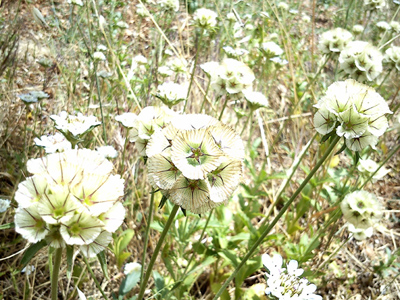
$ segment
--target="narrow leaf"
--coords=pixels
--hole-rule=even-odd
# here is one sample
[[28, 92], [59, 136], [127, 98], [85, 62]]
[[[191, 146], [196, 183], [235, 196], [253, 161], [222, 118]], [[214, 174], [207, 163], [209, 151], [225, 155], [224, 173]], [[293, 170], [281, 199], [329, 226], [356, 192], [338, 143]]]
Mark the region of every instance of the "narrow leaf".
[[45, 240], [41, 240], [35, 244], [31, 245], [25, 252], [21, 260], [21, 269], [27, 265], [36, 253], [44, 247], [48, 245], [47, 244]]

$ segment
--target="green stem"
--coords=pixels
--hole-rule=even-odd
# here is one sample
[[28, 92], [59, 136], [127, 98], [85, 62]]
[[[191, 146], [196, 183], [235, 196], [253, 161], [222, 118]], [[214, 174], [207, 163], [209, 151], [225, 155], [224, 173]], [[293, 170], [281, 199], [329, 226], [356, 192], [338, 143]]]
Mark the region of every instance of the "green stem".
[[147, 249], [149, 237], [150, 227], [151, 222], [152, 218], [153, 209], [154, 201], [154, 191], [152, 188], [151, 196], [150, 200], [149, 213], [147, 220], [147, 224], [146, 228], [144, 244], [142, 260], [142, 266], [141, 271], [140, 282], [142, 282], [144, 273], [144, 265], [145, 265]]
[[98, 97], [100, 108], [101, 115], [102, 121], [103, 136], [105, 144], [107, 144], [107, 139], [105, 125], [103, 111], [102, 105], [100, 88], [99, 79], [97, 72], [97, 63], [95, 63], [94, 72], [95, 72], [96, 84]]
[[229, 99], [228, 95], [226, 95], [225, 98], [225, 100], [220, 114], [218, 120], [220, 121], [223, 115], [225, 109], [227, 105], [227, 103]]
[[124, 170], [125, 157], [126, 153], [126, 149], [129, 142], [129, 137], [128, 139], [129, 133], [130, 128], [127, 128], [126, 136], [124, 146], [123, 153], [122, 153], [121, 170], [122, 174]]
[[64, 249], [60, 247], [55, 250], [54, 261], [54, 263], [52, 267], [51, 278], [51, 299], [53, 300], [57, 300], [58, 298], [58, 286], [59, 274], [62, 257], [62, 249]]
[[389, 69], [386, 75], [376, 90], [379, 92], [382, 86], [386, 80], [389, 76], [392, 70], [393, 69]]
[[250, 113], [246, 121], [240, 134], [240, 136], [242, 136], [244, 132], [247, 127], [247, 126], [249, 122], [251, 118], [252, 120], [253, 110], [250, 110]]
[[83, 254], [83, 259], [91, 276], [95, 283], [98, 289], [101, 293], [104, 299], [107, 300], [108, 300], [108, 298], [105, 294], [100, 284], [96, 278], [91, 266], [90, 265], [86, 257]]
[[227, 288], [229, 284], [236, 276], [238, 272], [241, 268], [253, 254], [257, 249], [258, 247], [273, 228], [279, 220], [288, 209], [296, 198], [304, 188], [313, 176], [321, 166], [333, 150], [340, 139], [337, 135], [331, 142], [329, 147], [321, 158], [314, 167], [309, 174], [302, 183], [278, 214], [261, 235], [251, 248], [243, 259], [230, 276], [225, 282], [217, 293], [213, 299], [218, 300], [221, 295]]
[[[182, 276], [181, 280], [183, 281], [187, 273], [191, 263], [194, 257], [195, 252], [196, 253], [201, 242], [205, 233], [207, 227], [211, 218], [213, 211], [213, 209], [212, 209], [209, 214], [208, 218], [207, 218], [205, 226], [204, 226], [201, 234], [196, 248], [192, 253], [191, 258], [190, 258], [186, 268], [185, 269], [184, 273]], [[198, 266], [194, 266], [194, 268], [196, 267]]]
[[350, 241], [350, 240], [353, 236], [351, 233], [348, 238], [344, 240], [342, 244], [336, 248], [333, 252], [321, 265], [317, 267], [317, 269], [314, 273], [314, 274], [318, 273], [320, 269], [321, 269], [330, 261], [332, 257], [336, 255], [341, 248]]
[[148, 281], [153, 267], [164, 240], [171, 225], [178, 211], [179, 207], [178, 205], [174, 205], [166, 224], [157, 243], [156, 248], [155, 248], [148, 266], [146, 270], [146, 273], [144, 279], [141, 283], [139, 295], [137, 298], [139, 300], [143, 299], [144, 294], [146, 287]]
[[196, 52], [194, 65], [193, 68], [191, 76], [190, 84], [189, 85], [187, 95], [184, 106], [183, 110], [183, 114], [185, 112], [187, 105], [190, 93], [194, 78], [195, 72], [196, 70], [199, 53], [200, 52], [198, 48], [199, 48], [199, 45], [201, 45], [202, 38], [203, 36], [204, 30], [201, 30], [200, 33], [199, 38], [197, 42]]
[[207, 97], [208, 92], [210, 87], [211, 82], [211, 78], [210, 77], [208, 83], [204, 96], [203, 101], [201, 105], [200, 111], [199, 113], [201, 114], [205, 104]]

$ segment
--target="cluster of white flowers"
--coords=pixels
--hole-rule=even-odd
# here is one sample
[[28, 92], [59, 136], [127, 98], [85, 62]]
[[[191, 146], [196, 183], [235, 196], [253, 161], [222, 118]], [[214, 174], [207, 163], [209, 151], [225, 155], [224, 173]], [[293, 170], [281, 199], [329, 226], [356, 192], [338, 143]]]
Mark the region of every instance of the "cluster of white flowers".
[[281, 49], [279, 45], [272, 41], [267, 41], [269, 42], [262, 43], [260, 49], [268, 59], [272, 58], [277, 57], [283, 54], [284, 51]]
[[186, 84], [183, 85], [172, 82], [164, 82], [164, 83], [158, 86], [158, 91], [157, 89], [156, 97], [158, 98], [166, 105], [170, 108], [173, 106], [186, 99], [188, 91], [188, 85]]
[[211, 82], [211, 86], [218, 94], [222, 95], [227, 93], [230, 94], [238, 94], [245, 90], [251, 90], [253, 82], [255, 78], [254, 74], [250, 68], [244, 63], [234, 59], [228, 58], [219, 63], [217, 62], [210, 62], [203, 64], [200, 66], [207, 74], [210, 78]]
[[339, 54], [347, 45], [352, 39], [352, 34], [348, 31], [344, 29], [340, 28], [336, 28], [331, 30], [330, 30], [323, 33], [319, 42], [319, 46], [318, 47], [321, 52], [325, 54], [331, 54], [329, 53]]
[[223, 48], [224, 52], [228, 55], [228, 57], [238, 58], [248, 54], [249, 52], [248, 50], [240, 48], [235, 48], [235, 49], [230, 46], [226, 46], [224, 47]]
[[329, 86], [325, 96], [314, 106], [318, 109], [314, 117], [314, 125], [317, 131], [324, 135], [330, 133], [335, 130], [337, 135], [345, 138], [346, 146], [350, 149], [356, 151], [360, 151], [368, 146], [375, 147], [379, 137], [386, 131], [388, 124], [385, 114], [392, 113], [389, 108], [385, 100], [372, 88], [349, 78], [348, 80], [336, 82]]
[[400, 23], [396, 21], [391, 21], [389, 25], [390, 25], [392, 31], [396, 33], [399, 33], [400, 31]]
[[245, 90], [244, 89], [243, 94], [248, 103], [250, 110], [253, 111], [259, 108], [263, 107], [267, 107], [269, 103], [268, 102], [267, 98], [260, 92], [256, 92]]
[[96, 151], [101, 155], [106, 158], [111, 158], [109, 159], [116, 158], [118, 155], [118, 153], [113, 146], [107, 145], [105, 146], [101, 146], [96, 148]]
[[146, 148], [147, 160], [150, 184], [156, 189], [161, 191], [164, 195], [174, 203], [194, 213], [201, 214], [215, 207], [225, 203], [239, 184], [242, 173], [244, 153], [244, 148], [241, 138], [232, 128], [209, 116], [188, 114], [177, 116], [166, 126], [152, 135]]
[[372, 194], [365, 191], [360, 190], [347, 194], [340, 205], [344, 217], [354, 228], [350, 227], [349, 230], [357, 234], [354, 236], [358, 239], [362, 239], [371, 235], [372, 235], [372, 228], [381, 218], [383, 214], [382, 206], [376, 196]]
[[282, 266], [283, 260], [280, 254], [276, 254], [272, 257], [265, 253], [262, 257], [263, 266], [269, 271], [265, 274], [267, 281], [267, 289], [265, 290], [265, 294], [280, 300], [322, 300], [321, 296], [314, 294], [317, 288], [316, 285], [312, 284], [305, 278], [299, 277], [303, 274], [304, 270], [298, 267], [298, 262], [295, 260], [290, 260], [285, 269]]
[[373, 81], [382, 71], [382, 64], [383, 56], [378, 49], [367, 42], [361, 41], [352, 41], [344, 48], [340, 54], [339, 59], [340, 66], [343, 71], [348, 74], [353, 78], [361, 82], [366, 81]]
[[379, 9], [379, 10], [383, 9], [386, 5], [386, 0], [364, 0], [364, 5], [367, 10], [375, 10]]
[[175, 57], [168, 60], [165, 67], [169, 69], [169, 75], [171, 75], [174, 73], [186, 73], [188, 68], [188, 62], [183, 58], [179, 57]]
[[362, 25], [358, 24], [357, 24], [353, 26], [352, 30], [354, 34], [360, 34], [364, 31], [364, 27]]
[[62, 111], [57, 115], [51, 115], [50, 117], [55, 123], [55, 128], [59, 130], [67, 139], [68, 141], [75, 140], [79, 140], [82, 135], [90, 131], [97, 126], [102, 123], [97, 120], [95, 116], [85, 116], [81, 113], [79, 113], [75, 116], [73, 115], [69, 115], [66, 111]]
[[380, 21], [376, 23], [377, 28], [382, 31], [387, 31], [391, 30], [391, 28], [390, 24], [385, 21]]
[[173, 111], [168, 108], [164, 107], [158, 107], [148, 106], [143, 109], [138, 115], [131, 113], [125, 113], [122, 115], [115, 117], [122, 125], [128, 129], [128, 138], [130, 142], [134, 142], [136, 147], [138, 151], [140, 156], [146, 156], [146, 148], [151, 136], [157, 131], [158, 131], [165, 127], [177, 114]]
[[162, 8], [168, 11], [171, 10], [177, 12], [179, 9], [179, 0], [160, 0], [156, 2], [162, 7], [160, 8]]
[[122, 223], [125, 215], [125, 209], [119, 200], [124, 192], [124, 180], [118, 175], [112, 175], [113, 164], [97, 152], [87, 149], [75, 149], [64, 152], [51, 154], [41, 158], [28, 160], [27, 169], [33, 176], [29, 177], [18, 185], [18, 189], [15, 195], [15, 200], [20, 204], [16, 211], [15, 220], [16, 231], [32, 244], [45, 239], [50, 246], [57, 248], [67, 245], [77, 245], [85, 256], [92, 257], [106, 248], [112, 239], [112, 235]]
[[218, 17], [217, 13], [209, 9], [204, 8], [200, 8], [195, 11], [193, 18], [193, 25], [194, 25], [200, 28], [210, 30], [214, 29], [217, 25], [217, 17]]
[[94, 61], [105, 61], [106, 59], [106, 57], [103, 52], [97, 51], [93, 53], [93, 57]]
[[385, 53], [383, 60], [383, 63], [391, 69], [396, 69], [399, 73], [400, 71], [400, 47], [394, 46], [392, 46], [386, 50]]
[[34, 141], [37, 146], [42, 147], [44, 148], [46, 153], [49, 154], [57, 152], [61, 152], [69, 150], [72, 148], [71, 144], [65, 137], [65, 136], [58, 132], [57, 132], [53, 135], [42, 135], [40, 139], [38, 138], [34, 138]]
[[83, 4], [82, 0], [67, 0], [67, 3], [78, 6], [82, 7], [83, 5]]
[[[360, 159], [359, 161], [358, 170], [363, 174], [369, 177], [369, 176], [373, 173], [379, 168], [379, 164], [378, 164], [374, 161], [370, 159]], [[374, 182], [381, 179], [388, 174], [391, 170], [384, 167], [381, 167], [372, 178], [372, 182]]]

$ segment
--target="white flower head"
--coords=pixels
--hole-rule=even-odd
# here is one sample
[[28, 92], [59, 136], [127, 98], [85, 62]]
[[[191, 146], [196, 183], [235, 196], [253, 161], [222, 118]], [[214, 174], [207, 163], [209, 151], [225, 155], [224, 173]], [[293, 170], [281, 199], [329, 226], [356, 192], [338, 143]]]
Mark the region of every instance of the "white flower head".
[[364, 0], [364, 7], [368, 10], [382, 10], [386, 5], [386, 0]]
[[270, 58], [276, 57], [282, 55], [284, 51], [281, 49], [279, 45], [272, 41], [270, 41], [268, 42], [262, 43], [261, 48], [267, 57]]
[[193, 24], [196, 26], [201, 28], [210, 30], [215, 28], [217, 24], [217, 17], [218, 17], [217, 13], [209, 9], [204, 8], [200, 8], [195, 11], [195, 12], [193, 16]]
[[376, 23], [377, 28], [382, 31], [390, 31], [392, 29], [390, 24], [388, 22], [384, 21], [380, 21]]
[[392, 46], [386, 50], [385, 53], [384, 57], [383, 62], [387, 67], [391, 69], [395, 69], [398, 72], [400, 72], [400, 47], [394, 46]]
[[277, 4], [277, 8], [284, 11], [288, 11], [289, 9], [289, 5], [285, 2], [280, 2]]
[[312, 284], [306, 279], [300, 277], [303, 273], [303, 269], [298, 268], [298, 261], [292, 260], [287, 264], [286, 268], [282, 267], [283, 261], [282, 257], [278, 254], [276, 254], [272, 257], [265, 253], [262, 257], [262, 261], [265, 267], [268, 271], [265, 275], [267, 279], [267, 289], [265, 290], [265, 294], [275, 297], [281, 300], [295, 299], [302, 300], [322, 300], [321, 296], [315, 294], [316, 289], [316, 285]]
[[0, 199], [0, 213], [3, 213], [7, 211], [7, 210], [10, 206], [11, 201], [6, 199]]
[[367, 42], [361, 41], [352, 41], [342, 50], [340, 54], [339, 59], [340, 66], [344, 73], [349, 74], [353, 78], [359, 81], [373, 81], [382, 71], [382, 65], [383, 55], [378, 49]]
[[132, 128], [136, 126], [136, 123], [135, 123], [137, 116], [136, 114], [128, 112], [115, 116], [115, 120], [121, 123], [121, 125], [122, 125], [127, 128]]
[[[379, 166], [376, 162], [370, 159], [362, 159], [360, 158], [358, 167], [357, 167], [360, 172], [365, 174], [369, 176], [377, 170]], [[373, 176], [372, 181], [374, 182], [381, 179], [388, 174], [391, 170], [384, 167], [381, 167], [375, 175]]]
[[127, 263], [124, 267], [124, 274], [127, 275], [133, 272], [139, 272], [141, 270], [142, 266], [141, 264], [134, 262], [130, 263]]
[[34, 272], [35, 270], [35, 266], [31, 265], [28, 265], [22, 269], [21, 272], [22, 273], [26, 273], [27, 276], [28, 274], [28, 276]]
[[400, 31], [400, 23], [396, 21], [391, 21], [389, 24], [391, 28], [392, 31], [396, 33], [399, 33]]
[[63, 152], [72, 149], [71, 143], [65, 138], [65, 136], [58, 132], [57, 132], [53, 135], [44, 135], [39, 138], [34, 138], [34, 141], [36, 145], [44, 148], [46, 153], [50, 154], [52, 153], [59, 152]]
[[336, 82], [329, 86], [325, 96], [314, 106], [318, 109], [314, 117], [314, 126], [318, 132], [325, 135], [336, 129], [336, 134], [345, 138], [347, 147], [352, 150], [359, 151], [368, 146], [375, 147], [379, 137], [386, 131], [388, 124], [385, 114], [391, 112], [385, 100], [373, 89], [354, 80], [348, 79], [349, 80]]
[[245, 90], [244, 89], [243, 94], [245, 98], [248, 102], [249, 106], [251, 110], [255, 110], [261, 107], [268, 107], [269, 104], [267, 98], [260, 92], [256, 92]]
[[106, 57], [103, 52], [99, 51], [97, 51], [93, 53], [93, 59], [96, 61], [105, 61], [106, 59]]
[[96, 151], [106, 158], [111, 158], [109, 159], [116, 158], [118, 155], [118, 153], [113, 146], [107, 145], [105, 146], [101, 146], [96, 148]]
[[171, 10], [177, 12], [179, 9], [179, 0], [159, 0], [158, 3], [161, 7], [168, 11]]
[[358, 24], [357, 24], [353, 26], [352, 30], [354, 34], [360, 34], [364, 31], [364, 27], [362, 25]]
[[173, 106], [186, 99], [188, 90], [188, 85], [184, 84], [185, 85], [175, 83], [173, 82], [164, 82], [164, 83], [158, 86], [158, 91], [157, 89], [156, 97], [160, 99], [162, 102], [170, 108]]
[[361, 228], [366, 229], [370, 227], [380, 220], [383, 214], [382, 210], [382, 206], [378, 200], [375, 195], [372, 194], [365, 191], [356, 191], [346, 195], [346, 196], [341, 203], [341, 209], [344, 216], [347, 221], [352, 224], [357, 228]]
[[349, 223], [347, 223], [347, 227], [349, 231], [350, 232], [351, 232], [355, 239], [360, 240], [364, 240], [372, 236], [373, 232], [373, 227], [366, 228], [356, 228], [353, 224]]
[[83, 5], [83, 4], [82, 0], [67, 0], [67, 3], [78, 6], [82, 7]]
[[340, 53], [347, 45], [352, 39], [352, 34], [348, 31], [344, 29], [340, 28], [337, 28], [324, 32], [321, 36], [319, 43], [319, 48], [322, 53], [327, 54], [333, 53], [336, 54]]
[[102, 123], [98, 121], [95, 116], [85, 116], [81, 113], [79, 113], [75, 116], [76, 115], [69, 115], [67, 112], [63, 111], [56, 115], [51, 115], [50, 117], [55, 123], [55, 128], [62, 132], [67, 139], [71, 138], [74, 139], [79, 139], [81, 135], [85, 134]]

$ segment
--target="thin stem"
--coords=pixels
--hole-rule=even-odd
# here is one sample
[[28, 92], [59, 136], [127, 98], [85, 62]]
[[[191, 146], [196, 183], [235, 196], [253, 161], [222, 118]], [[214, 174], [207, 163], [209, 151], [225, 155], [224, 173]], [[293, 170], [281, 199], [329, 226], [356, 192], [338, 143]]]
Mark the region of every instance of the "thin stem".
[[144, 294], [146, 287], [148, 281], [153, 267], [164, 240], [171, 225], [178, 211], [179, 207], [178, 205], [174, 205], [166, 224], [157, 243], [156, 248], [155, 248], [148, 266], [146, 270], [146, 273], [144, 279], [141, 283], [141, 285], [139, 295], [137, 298], [139, 300], [143, 299]]
[[241, 268], [257, 249], [258, 247], [273, 228], [279, 220], [288, 209], [296, 198], [304, 188], [316, 172], [321, 166], [333, 150], [340, 139], [337, 135], [331, 142], [330, 146], [305, 179], [289, 200], [284, 206], [278, 214], [261, 235], [251, 248], [231, 275], [225, 282], [220, 289], [213, 299], [218, 300], [221, 295], [227, 288], [232, 279], [235, 278], [238, 272]]
[[197, 42], [197, 44], [195, 58], [193, 69], [192, 71], [190, 83], [188, 89], [187, 95], [184, 106], [183, 111], [184, 112], [185, 112], [187, 105], [190, 93], [194, 78], [195, 72], [196, 70], [199, 53], [200, 52], [198, 48], [200, 47], [198, 46], [202, 44], [201, 43], [204, 31], [203, 28], [200, 32], [199, 38]]
[[[197, 252], [199, 245], [201, 242], [205, 233], [207, 227], [211, 218], [213, 211], [213, 209], [212, 209], [209, 214], [208, 218], [207, 218], [205, 226], [203, 228], [202, 232], [200, 236], [199, 241], [195, 250], [196, 251], [193, 251], [186, 268], [185, 269], [184, 273], [182, 276], [181, 280], [184, 280], [185, 276], [186, 275], [190, 265], [194, 257], [195, 252]], [[198, 266], [193, 266], [196, 267]]]
[[129, 133], [130, 128], [127, 128], [126, 136], [125, 140], [124, 147], [122, 155], [121, 168], [121, 172], [125, 171], [124, 170], [124, 167], [126, 151], [127, 146], [129, 142], [129, 137], [128, 139]]
[[218, 119], [220, 121], [223, 115], [225, 109], [227, 105], [227, 103], [229, 99], [228, 95], [225, 96], [225, 101], [222, 108], [221, 112]]
[[202, 113], [203, 108], [204, 108], [205, 103], [207, 99], [207, 96], [211, 82], [211, 78], [209, 78], [209, 79], [206, 90], [204, 96], [203, 101], [201, 105], [200, 112], [198, 113]]
[[378, 87], [377, 90], [379, 92], [382, 86], [386, 80], [389, 76], [392, 70], [393, 69], [389, 69], [386, 75]]
[[240, 134], [240, 136], [242, 136], [244, 132], [247, 127], [247, 126], [249, 122], [251, 118], [252, 120], [253, 110], [251, 110], [249, 115], [246, 121]]
[[60, 247], [55, 250], [54, 259], [54, 263], [52, 267], [51, 278], [51, 299], [53, 300], [57, 300], [58, 298], [58, 286], [59, 274], [62, 257], [62, 249], [64, 249]]
[[[147, 224], [146, 228], [144, 244], [142, 260], [142, 266], [144, 266], [145, 265], [147, 248], [148, 244], [150, 228], [152, 217], [154, 202], [154, 190], [152, 189], [150, 201], [149, 212], [147, 220]], [[144, 267], [142, 267], [141, 270], [140, 282], [142, 282], [144, 273]]]
[[101, 293], [104, 299], [107, 300], [108, 300], [108, 298], [105, 294], [100, 284], [96, 278], [94, 273], [86, 257], [83, 254], [83, 259], [86, 265], [88, 270], [98, 289]]
[[96, 80], [97, 93], [99, 102], [101, 115], [102, 121], [103, 136], [105, 144], [107, 144], [107, 139], [105, 126], [104, 119], [103, 110], [102, 105], [100, 88], [99, 79], [97, 72], [97, 63], [95, 63], [94, 71]]

